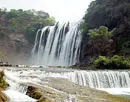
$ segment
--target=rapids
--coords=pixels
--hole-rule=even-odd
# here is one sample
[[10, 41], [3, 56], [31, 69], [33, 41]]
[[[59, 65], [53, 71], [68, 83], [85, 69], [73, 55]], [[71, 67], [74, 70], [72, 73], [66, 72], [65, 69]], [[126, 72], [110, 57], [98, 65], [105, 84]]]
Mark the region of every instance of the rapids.
[[[30, 83], [39, 85], [43, 85], [49, 82], [46, 79], [50, 77], [55, 78], [64, 78], [69, 80], [79, 85], [86, 86], [100, 90], [103, 90], [112, 94], [119, 94], [129, 95], [130, 85], [130, 71], [128, 70], [120, 70], [116, 71], [106, 70], [93, 71], [89, 70], [90, 71], [76, 70], [71, 69], [53, 68], [12, 68], [8, 69], [5, 69], [5, 71], [6, 79], [10, 86], [5, 92], [12, 100], [17, 100], [11, 102], [15, 102], [18, 100], [22, 99], [26, 101], [27, 100], [29, 100], [29, 102], [35, 102], [36, 100], [29, 97], [25, 95], [27, 90], [28, 84]], [[73, 95], [72, 97], [70, 93], [67, 98], [66, 98], [64, 102], [77, 102]], [[11, 94], [12, 93], [16, 94], [15, 95], [15, 96]], [[116, 93], [114, 91], [112, 90], [116, 90]], [[74, 100], [76, 101], [71, 101]]]

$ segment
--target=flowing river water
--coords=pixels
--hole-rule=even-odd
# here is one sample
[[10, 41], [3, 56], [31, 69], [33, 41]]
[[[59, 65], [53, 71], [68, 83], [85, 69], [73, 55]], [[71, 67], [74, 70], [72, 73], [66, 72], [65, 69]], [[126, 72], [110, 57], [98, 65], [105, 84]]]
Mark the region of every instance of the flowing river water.
[[[100, 90], [103, 90], [108, 92], [112, 94], [119, 95], [123, 95], [129, 97], [130, 89], [130, 71], [128, 70], [119, 70], [115, 71], [109, 70], [99, 70], [95, 71], [87, 70], [89, 71], [79, 70], [70, 69], [56, 68], [5, 68], [4, 71], [5, 71], [6, 79], [10, 86], [4, 93], [5, 93], [10, 97], [11, 101], [12, 102], [18, 102], [21, 100], [22, 100], [21, 102], [36, 102], [36, 100], [25, 95], [27, 91], [28, 83], [32, 83], [34, 84], [41, 85], [44, 83], [46, 83], [45, 79], [49, 78], [47, 77], [58, 78], [64, 78], [69, 80], [79, 85], [86, 86]], [[64, 98], [64, 102], [77, 102], [75, 97], [70, 94], [65, 100]]]

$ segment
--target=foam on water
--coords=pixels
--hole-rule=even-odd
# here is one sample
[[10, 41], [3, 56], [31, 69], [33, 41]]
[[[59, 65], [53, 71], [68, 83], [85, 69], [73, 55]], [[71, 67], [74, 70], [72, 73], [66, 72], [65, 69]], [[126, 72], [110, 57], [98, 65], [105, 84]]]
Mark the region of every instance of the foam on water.
[[[14, 68], [11, 72], [11, 70], [6, 70], [5, 72], [6, 78], [9, 84], [10, 84], [10, 88], [4, 92], [12, 99], [14, 99], [14, 96], [10, 95], [12, 90], [12, 93], [16, 93], [16, 100], [19, 100], [23, 98], [25, 99], [35, 101], [35, 100], [26, 96], [25, 94], [27, 91], [27, 87], [26, 83], [42, 84], [46, 82], [47, 81], [43, 79], [45, 79], [48, 77], [60, 78], [64, 78], [68, 79], [73, 82], [80, 85], [87, 86], [92, 88], [96, 88], [96, 89], [105, 91], [112, 94], [119, 95], [123, 94], [124, 95], [129, 95], [130, 93], [130, 71], [128, 70], [110, 71], [112, 70], [106, 71], [101, 70], [99, 71], [88, 71], [74, 70], [56, 69], [56, 67], [54, 71], [54, 69], [45, 68], [41, 69], [36, 68], [38, 69], [30, 69], [22, 70], [18, 69], [14, 70]], [[74, 102], [76, 102], [76, 100], [75, 96], [69, 95], [65, 102], [73, 102], [72, 100], [75, 100]], [[28, 101], [30, 102], [32, 101]]]
[[9, 97], [11, 102], [36, 102], [36, 100], [32, 98], [31, 98], [28, 96], [22, 93], [15, 90], [9, 89], [8, 89], [3, 92]]

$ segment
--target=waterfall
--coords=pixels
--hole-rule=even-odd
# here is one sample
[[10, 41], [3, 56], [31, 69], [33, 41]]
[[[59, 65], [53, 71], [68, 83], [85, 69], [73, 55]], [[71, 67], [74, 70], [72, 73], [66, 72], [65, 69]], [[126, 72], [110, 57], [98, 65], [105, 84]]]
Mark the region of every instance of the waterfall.
[[73, 24], [67, 23], [63, 23], [61, 24], [57, 23], [53, 26], [49, 26], [45, 27], [42, 29], [37, 31], [36, 38], [35, 37], [35, 42], [34, 46], [32, 50], [32, 58], [34, 63], [42, 65], [46, 65], [57, 66], [61, 65], [62, 66], [66, 66], [73, 65], [79, 62], [80, 49], [81, 45], [81, 41], [82, 37], [80, 29], [80, 26], [81, 22], [76, 22], [78, 23], [71, 23]]
[[76, 83], [81, 85], [88, 86], [94, 88], [129, 88], [130, 86], [130, 71], [77, 71], [72, 74], [75, 74], [71, 76], [70, 79], [71, 80]]
[[[53, 72], [44, 72], [44, 77], [59, 77], [66, 78], [77, 84], [90, 87], [93, 88], [129, 88], [130, 86], [130, 71], [75, 71], [71, 72], [59, 72], [61, 73], [57, 72], [59, 73]], [[41, 76], [43, 77], [42, 74]]]
[[[41, 82], [48, 77], [57, 77], [69, 79], [71, 81], [77, 84], [94, 88], [129, 88], [130, 86], [130, 71], [128, 70], [119, 70], [115, 71], [109, 70], [101, 70], [93, 71], [89, 70], [87, 71], [77, 70], [69, 69], [55, 68], [55, 71], [54, 68], [43, 68], [41, 69], [34, 69], [26, 71], [25, 70], [21, 72], [21, 71], [12, 72], [22, 78], [22, 81], [26, 82], [33, 82], [37, 83]], [[34, 78], [34, 79], [32, 78], [33, 76]], [[18, 78], [17, 80], [19, 81]], [[11, 78], [10, 76], [9, 78]], [[13, 77], [12, 79], [14, 79]], [[9, 76], [9, 73], [8, 74]], [[15, 79], [16, 81], [16, 78]]]

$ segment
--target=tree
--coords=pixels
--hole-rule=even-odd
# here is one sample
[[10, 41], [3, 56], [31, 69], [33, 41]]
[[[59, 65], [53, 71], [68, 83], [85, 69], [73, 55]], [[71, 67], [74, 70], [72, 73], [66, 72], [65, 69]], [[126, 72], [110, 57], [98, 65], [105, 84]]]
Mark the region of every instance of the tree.
[[33, 9], [32, 10], [28, 10], [18, 9], [19, 10], [12, 9], [9, 11], [3, 11], [1, 8], [0, 10], [0, 20], [1, 24], [0, 24], [4, 30], [5, 31], [7, 31], [9, 33], [15, 32], [16, 33], [21, 33], [25, 34], [26, 39], [30, 42], [28, 43], [33, 43], [33, 41], [34, 41], [37, 30], [42, 28], [48, 25], [54, 25], [55, 21], [55, 18], [54, 17], [50, 17], [49, 14], [43, 11], [37, 11]]
[[91, 47], [93, 54], [95, 51], [97, 55], [103, 55], [101, 54], [106, 55], [112, 54], [110, 52], [111, 48], [110, 47], [112, 46], [113, 40], [110, 38], [113, 36], [115, 29], [114, 29], [111, 31], [109, 31], [107, 27], [103, 26], [100, 26], [99, 29], [93, 29], [89, 30], [90, 41]]
[[113, 31], [108, 31], [108, 28], [104, 26], [100, 26], [99, 29], [93, 29], [89, 30], [89, 34], [91, 39], [101, 39], [106, 41], [111, 38], [115, 29], [111, 30]]
[[[114, 39], [116, 43], [117, 49], [118, 52], [125, 51], [123, 50], [124, 48], [124, 44], [125, 46], [127, 42], [130, 41], [130, 1], [128, 0], [94, 0], [96, 1], [92, 1], [87, 10], [85, 15], [83, 19], [84, 19], [83, 29], [83, 33], [87, 35], [89, 31], [90, 32], [91, 32], [90, 29], [97, 29], [101, 26], [105, 26], [108, 27], [109, 32], [110, 31], [115, 28], [116, 28], [115, 32], [114, 33], [113, 39]], [[93, 34], [96, 36], [99, 36], [95, 34]], [[127, 48], [125, 48], [125, 49], [129, 49]]]

